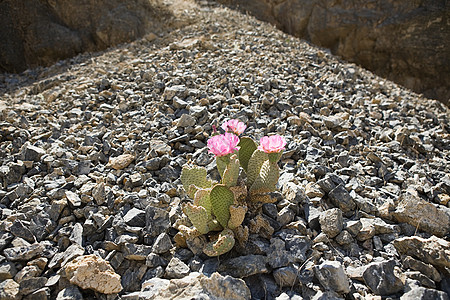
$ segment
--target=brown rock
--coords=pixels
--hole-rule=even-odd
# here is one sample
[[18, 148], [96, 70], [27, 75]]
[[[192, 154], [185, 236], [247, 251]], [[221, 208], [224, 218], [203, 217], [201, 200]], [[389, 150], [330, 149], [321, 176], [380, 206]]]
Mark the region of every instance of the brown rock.
[[129, 154], [124, 154], [117, 157], [111, 158], [110, 158], [108, 163], [107, 166], [111, 167], [117, 170], [123, 169], [127, 167], [135, 158], [133, 155]]
[[444, 236], [450, 232], [450, 209], [444, 206], [433, 204], [423, 200], [413, 193], [408, 192], [399, 197], [399, 203], [393, 215], [398, 222], [404, 222], [414, 226], [421, 230], [428, 232], [440, 237]]
[[86, 255], [75, 258], [64, 267], [65, 275], [71, 283], [76, 285], [84, 289], [91, 289], [104, 294], [113, 294], [118, 293], [122, 290], [121, 281], [121, 277], [117, 274], [115, 272], [108, 262], [95, 255]]
[[420, 237], [415, 236], [411, 237], [407, 237], [396, 239], [393, 243], [394, 246], [399, 253], [411, 256], [417, 258], [423, 262], [431, 264], [437, 267], [450, 267], [450, 243], [443, 239], [433, 236], [427, 239], [422, 238]]

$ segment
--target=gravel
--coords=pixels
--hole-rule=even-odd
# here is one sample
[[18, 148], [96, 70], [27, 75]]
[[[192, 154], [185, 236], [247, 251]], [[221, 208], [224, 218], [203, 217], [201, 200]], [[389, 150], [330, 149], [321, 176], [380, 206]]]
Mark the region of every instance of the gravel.
[[[450, 207], [450, 110], [436, 101], [427, 99], [317, 48], [250, 17], [206, 1], [188, 2], [188, 12], [178, 12], [173, 16], [188, 23], [160, 32], [155, 40], [143, 39], [98, 53], [86, 53], [46, 68], [28, 70], [20, 75], [0, 74], [0, 287], [0, 297], [76, 299], [158, 299], [149, 285], [162, 281], [160, 294], [170, 297], [169, 283], [187, 278], [206, 295], [223, 295], [235, 287], [254, 299], [318, 299], [322, 297], [358, 299], [378, 296], [407, 299], [432, 296], [448, 300], [449, 257]], [[214, 159], [205, 146], [215, 127], [231, 117], [247, 123], [246, 134], [256, 139], [275, 132], [286, 137], [287, 148], [280, 163], [281, 174], [277, 192], [271, 194], [277, 201], [247, 214], [243, 224], [249, 228], [248, 242], [213, 260], [202, 253], [203, 237], [180, 246], [175, 239], [177, 225], [187, 224], [180, 205], [189, 200], [180, 183], [181, 168], [188, 162], [206, 167], [211, 177], [217, 178]], [[116, 296], [110, 296], [69, 283], [62, 270], [74, 257], [95, 254], [108, 262], [120, 277], [123, 290]], [[228, 284], [225, 290], [213, 291], [222, 281]], [[31, 276], [21, 280], [26, 271]]]

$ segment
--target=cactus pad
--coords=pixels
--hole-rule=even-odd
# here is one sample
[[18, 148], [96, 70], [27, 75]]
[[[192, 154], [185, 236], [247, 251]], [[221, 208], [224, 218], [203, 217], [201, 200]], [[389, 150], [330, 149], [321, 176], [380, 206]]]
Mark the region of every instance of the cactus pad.
[[235, 241], [233, 233], [230, 229], [224, 229], [220, 234], [217, 240], [212, 242], [208, 243], [203, 250], [203, 252], [207, 255], [212, 257], [214, 256], [218, 256], [225, 253], [229, 251], [234, 247]]
[[217, 156], [216, 159], [216, 163], [218, 171], [222, 179], [225, 170], [230, 161], [230, 155], [225, 155], [227, 156]]
[[225, 228], [227, 227], [230, 216], [229, 207], [233, 204], [234, 200], [234, 196], [232, 192], [229, 188], [224, 185], [219, 184], [214, 186], [210, 193], [210, 198], [212, 206], [212, 211], [215, 216], [221, 225]]
[[234, 229], [241, 225], [244, 220], [246, 212], [247, 212], [247, 206], [242, 206], [232, 205], [229, 207], [230, 213], [230, 218], [228, 222], [228, 228], [233, 229]]
[[199, 206], [201, 206], [205, 208], [205, 209], [209, 216], [210, 215], [212, 214], [211, 208], [210, 193], [210, 189], [198, 189], [194, 197], [194, 205]]
[[239, 176], [240, 166], [239, 161], [237, 157], [237, 155], [232, 155], [230, 158], [229, 162], [226, 167], [226, 168], [223, 173], [222, 179], [222, 183], [227, 186], [229, 187], [234, 186], [238, 183], [237, 182]]
[[207, 212], [205, 208], [201, 206], [195, 206], [190, 203], [188, 203], [184, 208], [184, 212], [188, 217], [194, 226], [201, 234], [205, 234], [209, 232], [208, 221], [210, 220], [210, 216]]
[[268, 160], [268, 154], [261, 150], [255, 150], [252, 155], [248, 163], [247, 180], [247, 187], [251, 187], [257, 178], [259, 177], [261, 168], [266, 160], [267, 162]]
[[244, 202], [247, 196], [247, 187], [242, 185], [240, 185], [236, 186], [230, 187], [230, 189], [233, 193], [234, 197], [234, 202], [235, 204], [239, 204], [240, 202]]
[[254, 193], [256, 194], [252, 194], [250, 198], [252, 202], [270, 203], [273, 203], [277, 201], [277, 199], [276, 198], [272, 198], [270, 195], [266, 194], [260, 194]]
[[250, 193], [254, 194], [255, 193], [260, 194], [275, 191], [276, 189], [276, 185], [278, 181], [279, 177], [279, 168], [277, 163], [273, 163], [268, 160], [262, 164], [259, 175], [250, 187]]
[[243, 171], [247, 172], [248, 166], [249, 161], [253, 153], [257, 148], [257, 146], [253, 140], [251, 138], [247, 137], [242, 137], [238, 145], [240, 147], [238, 152], [239, 160], [241, 167], [245, 170]]
[[184, 188], [191, 198], [194, 198], [195, 193], [198, 188], [209, 188], [212, 186], [212, 182], [207, 179], [207, 172], [205, 168], [196, 166], [191, 167], [183, 167], [181, 175], [181, 181]]

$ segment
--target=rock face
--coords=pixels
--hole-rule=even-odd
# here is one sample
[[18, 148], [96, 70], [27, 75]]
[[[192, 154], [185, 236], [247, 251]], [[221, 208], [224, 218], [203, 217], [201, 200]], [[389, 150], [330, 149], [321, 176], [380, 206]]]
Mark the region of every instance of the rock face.
[[65, 266], [65, 273], [70, 282], [84, 289], [92, 289], [101, 293], [108, 294], [113, 294], [118, 293], [122, 290], [121, 281], [121, 277], [117, 274], [115, 272], [108, 262], [94, 255], [79, 256]]
[[386, 77], [428, 97], [441, 100], [448, 105], [450, 96], [450, 53], [446, 44], [450, 37], [450, 28], [447, 24], [450, 16], [450, 3], [444, 0], [438, 1], [427, 0], [415, 1], [384, 0], [370, 1], [294, 0], [270, 1], [266, 0], [224, 0], [219, 2], [236, 4], [260, 18], [275, 24], [285, 31], [298, 37], [305, 38], [318, 45], [329, 48], [334, 53], [346, 59], [357, 63], [381, 76]]
[[11, 72], [20, 72], [30, 67], [50, 64], [58, 60], [74, 56], [80, 52], [89, 51], [97, 51], [106, 47], [133, 40], [152, 30], [157, 24], [158, 14], [163, 17], [161, 10], [156, 11], [149, 1], [117, 0], [110, 1], [106, 0], [95, 1], [91, 0], [74, 1], [54, 0], [35, 1], [29, 0], [19, 1], [7, 0], [0, 3], [0, 39], [3, 41], [0, 46], [0, 70]]

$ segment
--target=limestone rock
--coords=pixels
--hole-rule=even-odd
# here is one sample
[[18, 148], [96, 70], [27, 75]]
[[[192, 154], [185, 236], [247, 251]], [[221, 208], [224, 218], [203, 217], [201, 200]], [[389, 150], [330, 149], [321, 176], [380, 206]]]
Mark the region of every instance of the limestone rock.
[[431, 264], [438, 267], [445, 267], [450, 268], [450, 242], [440, 238], [433, 236], [427, 239], [422, 238], [420, 237], [414, 236], [412, 237], [405, 237], [397, 239], [393, 242], [394, 246], [399, 253], [411, 256], [417, 258], [423, 262]]
[[109, 159], [108, 166], [109, 166], [117, 170], [120, 170], [126, 168], [135, 158], [133, 155], [129, 154], [122, 154], [117, 157], [111, 158]]
[[398, 222], [404, 222], [412, 225], [420, 230], [422, 230], [431, 233], [440, 237], [447, 235], [450, 231], [450, 209], [444, 206], [433, 204], [421, 199], [415, 194], [407, 192], [400, 197], [398, 206], [394, 213], [394, 216]]
[[84, 289], [92, 289], [104, 294], [112, 294], [119, 293], [122, 289], [120, 276], [115, 272], [108, 262], [95, 255], [84, 255], [76, 258], [67, 264], [64, 269], [66, 276], [72, 284], [74, 284]]

